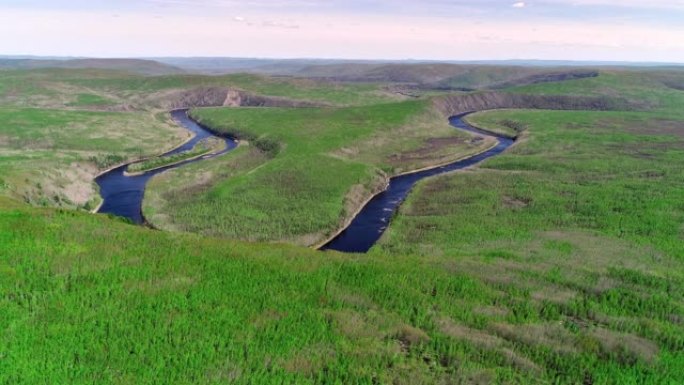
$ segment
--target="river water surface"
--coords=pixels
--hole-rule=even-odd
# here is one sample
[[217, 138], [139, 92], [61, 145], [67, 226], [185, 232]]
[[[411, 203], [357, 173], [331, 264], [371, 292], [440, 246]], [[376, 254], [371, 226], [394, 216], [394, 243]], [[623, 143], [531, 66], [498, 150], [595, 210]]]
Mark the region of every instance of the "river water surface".
[[[364, 206], [348, 227], [336, 237], [319, 249], [323, 250], [335, 250], [345, 252], [365, 253], [377, 242], [387, 228], [394, 213], [416, 183], [424, 178], [469, 167], [501, 153], [514, 143], [513, 139], [480, 130], [469, 125], [462, 120], [466, 114], [462, 114], [450, 118], [450, 124], [455, 128], [487, 137], [494, 137], [499, 141], [496, 146], [480, 154], [442, 166], [410, 174], [403, 175], [391, 178], [387, 189], [376, 196]], [[459, 194], [455, 190], [453, 194]]]
[[[128, 164], [113, 169], [99, 176], [95, 180], [100, 189], [100, 194], [103, 199], [103, 203], [97, 212], [128, 218], [134, 223], [141, 224], [145, 221], [142, 212], [142, 202], [147, 182], [154, 176], [164, 171], [195, 162], [221, 155], [235, 148], [238, 144], [230, 138], [220, 138], [226, 141], [226, 147], [222, 151], [205, 155], [199, 158], [189, 160], [146, 172], [140, 175], [126, 176], [124, 172], [128, 166]], [[160, 156], [164, 157], [190, 150], [200, 141], [215, 135], [188, 117], [186, 109], [172, 111], [171, 114], [176, 122], [195, 135], [191, 140]]]
[[[368, 202], [345, 230], [321, 248], [321, 250], [335, 250], [345, 252], [366, 252], [374, 245], [384, 232], [397, 209], [417, 182], [424, 178], [469, 167], [501, 153], [513, 144], [514, 139], [479, 130], [464, 122], [463, 118], [467, 113], [450, 118], [450, 124], [458, 129], [471, 132], [481, 136], [495, 137], [498, 142], [496, 146], [480, 154], [439, 167], [391, 178], [387, 189]], [[186, 164], [221, 155], [235, 148], [237, 144], [233, 139], [223, 138], [226, 142], [226, 148], [219, 152], [147, 172], [141, 175], [127, 176], [123, 174], [128, 165], [120, 166], [96, 178], [104, 202], [97, 212], [112, 214], [130, 219], [134, 223], [140, 224], [144, 222], [142, 211], [142, 202], [147, 182], [154, 176], [166, 170], [179, 167]], [[187, 110], [177, 110], [170, 112], [176, 121], [195, 135], [191, 140], [179, 147], [162, 155], [167, 156], [192, 149], [199, 141], [214, 135], [187, 116]]]

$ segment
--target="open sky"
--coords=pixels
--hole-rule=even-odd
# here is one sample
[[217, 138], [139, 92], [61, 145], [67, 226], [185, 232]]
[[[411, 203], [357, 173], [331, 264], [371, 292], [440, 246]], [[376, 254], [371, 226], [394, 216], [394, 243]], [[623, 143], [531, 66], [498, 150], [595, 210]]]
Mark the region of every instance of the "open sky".
[[15, 54], [112, 57], [193, 56], [353, 58], [358, 59], [443, 59], [448, 60], [527, 59], [600, 60], [684, 62], [684, 0], [115, 0], [0, 0], [0, 54]]

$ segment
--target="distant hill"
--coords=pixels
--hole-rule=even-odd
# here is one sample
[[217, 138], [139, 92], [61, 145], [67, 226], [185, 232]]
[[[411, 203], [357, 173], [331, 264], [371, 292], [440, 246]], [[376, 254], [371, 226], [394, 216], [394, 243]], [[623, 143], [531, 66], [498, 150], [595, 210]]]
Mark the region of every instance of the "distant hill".
[[272, 59], [250, 58], [215, 58], [211, 57], [167, 58], [149, 58], [162, 63], [181, 68], [188, 71], [209, 74], [225, 74], [245, 72], [250, 73], [281, 75], [293, 75], [310, 66], [319, 66], [340, 64], [345, 65], [364, 63], [372, 63], [376, 64], [385, 62], [369, 61], [326, 59]]
[[154, 60], [192, 72], [209, 74], [246, 73], [313, 78], [350, 82], [384, 82], [401, 83], [411, 87], [450, 90], [470, 90], [486, 88], [494, 89], [510, 86], [597, 76], [598, 70], [572, 66], [547, 66], [545, 62], [534, 62], [540, 65], [532, 65], [492, 64], [497, 62], [474, 64], [468, 63], [404, 61], [361, 61], [326, 59], [269, 59], [247, 58], [154, 58]]
[[461, 64], [444, 62], [392, 61], [359, 61], [328, 59], [267, 59], [245, 58], [154, 58], [154, 60], [192, 72], [209, 74], [246, 73], [313, 78], [350, 82], [382, 82], [401, 83], [411, 87], [452, 90], [469, 90], [487, 88], [501, 88], [510, 86], [597, 76], [599, 71], [573, 66], [567, 67], [479, 64]]
[[379, 66], [390, 65], [423, 65], [430, 66], [449, 65], [472, 66], [520, 67], [552, 67], [557, 68], [564, 67], [677, 67], [684, 68], [683, 63], [632, 62], [580, 61], [554, 60], [499, 60], [455, 61], [415, 60], [411, 59], [403, 60], [366, 60], [344, 59], [306, 59], [302, 58], [286, 59], [254, 58], [210, 57], [150, 57], [149, 59], [184, 69], [188, 71], [215, 74], [221, 74], [241, 72], [260, 73], [283, 75], [292, 75], [302, 71], [309, 72], [315, 67], [326, 66], [330, 72], [338, 69], [347, 73]]
[[[338, 59], [273, 59], [251, 58], [178, 57], [133, 59], [104, 59], [60, 57], [0, 56], [0, 69], [71, 68], [86, 68], [118, 70], [145, 75], [165, 75], [186, 73], [215, 74], [251, 73], [273, 76], [287, 76], [347, 82], [367, 82], [398, 83], [407, 88], [438, 90], [457, 90], [466, 91], [482, 89], [495, 89], [546, 82], [559, 81], [599, 76], [599, 69], [612, 68], [628, 69], [641, 67], [662, 70], [683, 70], [684, 65], [663, 63], [591, 62], [524, 60], [494, 61], [450, 62], [408, 60], [398, 61], [348, 60]], [[670, 88], [682, 89], [680, 83], [668, 80]]]
[[543, 82], [566, 80], [598, 76], [598, 71], [590, 68], [505, 66], [437, 63], [399, 64], [376, 64], [363, 63], [359, 64], [341, 64], [310, 66], [299, 71], [296, 75], [308, 77], [316, 77], [342, 81], [362, 81], [402, 83], [422, 88], [453, 90], [470, 90], [486, 88], [492, 89]]
[[0, 56], [0, 69], [63, 68], [88, 68], [121, 70], [146, 75], [164, 75], [182, 73], [218, 74], [251, 73], [267, 75], [324, 78], [343, 81], [387, 81], [450, 89], [496, 88], [501, 84], [547, 81], [556, 77], [560, 80], [576, 77], [582, 77], [587, 68], [617, 67], [621, 68], [652, 67], [683, 69], [684, 64], [645, 62], [641, 63], [621, 62], [542, 60], [491, 60], [469, 61], [389, 60], [318, 59], [299, 58], [285, 59], [217, 57], [154, 57], [127, 59], [23, 56]]
[[165, 75], [183, 73], [186, 72], [180, 68], [150, 60], [138, 59], [90, 59], [86, 58], [80, 59], [47, 59], [25, 58], [0, 58], [0, 69], [25, 69], [48, 68], [57, 68], [80, 69], [86, 68], [119, 70], [144, 75]]

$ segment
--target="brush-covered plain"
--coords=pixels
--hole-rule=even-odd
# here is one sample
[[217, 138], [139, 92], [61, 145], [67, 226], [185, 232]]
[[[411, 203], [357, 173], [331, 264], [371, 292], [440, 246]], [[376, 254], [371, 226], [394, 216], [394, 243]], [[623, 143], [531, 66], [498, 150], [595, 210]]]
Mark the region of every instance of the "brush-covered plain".
[[118, 163], [172, 148], [188, 136], [187, 132], [150, 114], [141, 112], [116, 112], [72, 111], [52, 109], [18, 108], [0, 108], [0, 119], [3, 123], [0, 129], [0, 194], [11, 196], [36, 205], [92, 208], [99, 199], [93, 180], [98, 172]]
[[[332, 228], [388, 175], [430, 164], [485, 145], [455, 132], [426, 100], [389, 104], [382, 87], [367, 84], [341, 85], [342, 93], [369, 86], [369, 93], [380, 97], [356, 107], [296, 109], [199, 109], [192, 113], [215, 128], [249, 139], [231, 153], [163, 174], [154, 180], [145, 200], [145, 214], [174, 230], [212, 233], [209, 223], [220, 229], [221, 238], [149, 230], [112, 218], [63, 209], [30, 207], [16, 186], [44, 183], [40, 172], [34, 181], [31, 169], [52, 174], [74, 159], [87, 159], [93, 170], [182, 140], [171, 124], [144, 95], [183, 88], [187, 75], [148, 78], [99, 70], [0, 71], [0, 118], [7, 122], [0, 131], [0, 185], [11, 198], [0, 198], [0, 384], [155, 384], [160, 383], [201, 384], [442, 384], [459, 383], [544, 384], [676, 384], [684, 382], [684, 167], [683, 76], [675, 71], [603, 71], [595, 78], [517, 87], [515, 92], [609, 96], [641, 101], [642, 112], [495, 111], [470, 116], [472, 123], [520, 137], [507, 153], [469, 170], [423, 181], [411, 194], [380, 243], [367, 256], [321, 253], [302, 247], [227, 241], [225, 234], [311, 244]], [[260, 81], [288, 92], [289, 79], [245, 78], [245, 88]], [[326, 104], [347, 104], [349, 100], [335, 95], [322, 97]], [[209, 215], [239, 223], [221, 228]], [[307, 101], [314, 91], [305, 85], [297, 92]], [[206, 217], [182, 211], [181, 201]], [[138, 135], [155, 135], [158, 139], [136, 140]]]
[[420, 183], [395, 218], [382, 240], [372, 251], [373, 256], [409, 255], [442, 261], [445, 269], [464, 274], [483, 288], [477, 297], [461, 298], [462, 309], [454, 323], [442, 325], [442, 331], [463, 342], [495, 355], [513, 351], [520, 366], [553, 375], [546, 380], [567, 383], [675, 383], [683, 381], [684, 343], [681, 316], [684, 312], [684, 171], [684, 116], [678, 110], [670, 113], [629, 112], [494, 111], [472, 115], [469, 120], [480, 127], [501, 127], [501, 122], [516, 121], [529, 126], [516, 145], [503, 155], [485, 162], [480, 168], [434, 178]]
[[180, 92], [190, 92], [213, 87], [220, 87], [243, 91], [256, 95], [278, 97], [290, 100], [304, 101], [329, 105], [354, 105], [384, 103], [400, 100], [406, 98], [387, 89], [385, 84], [375, 83], [334, 83], [321, 80], [313, 80], [297, 78], [277, 78], [247, 74], [239, 74], [216, 76], [182, 74], [158, 76], [143, 76], [126, 72], [102, 69], [36, 69], [24, 70], [0, 71], [0, 104], [20, 107], [29, 106], [46, 108], [113, 109], [162, 109]]
[[[482, 150], [491, 144], [484, 140], [475, 140], [471, 135], [457, 131], [424, 100], [359, 107], [288, 109], [220, 108], [192, 110], [191, 115], [204, 125], [247, 141], [250, 145], [264, 154], [262, 163], [242, 162], [250, 166], [226, 179], [219, 179], [214, 175], [209, 179], [201, 170], [213, 166], [197, 165], [192, 169], [203, 177], [177, 179], [185, 170], [176, 170], [156, 178], [149, 184], [144, 205], [145, 216], [156, 226], [249, 240], [286, 241], [304, 245], [312, 245], [321, 242], [357, 210], [362, 201], [384, 188], [387, 175], [447, 162]], [[212, 163], [234, 162], [232, 159], [215, 159]], [[252, 156], [248, 151], [226, 157]]]
[[90, 209], [96, 206], [100, 200], [96, 187], [92, 180], [97, 173], [113, 165], [157, 155], [178, 145], [188, 138], [187, 131], [171, 120], [166, 111], [185, 102], [192, 103], [209, 88], [233, 89], [255, 95], [326, 105], [369, 104], [399, 100], [401, 96], [386, 90], [382, 84], [340, 84], [302, 79], [288, 79], [242, 74], [219, 76], [187, 75], [144, 76], [119, 70], [91, 69], [42, 68], [29, 70], [0, 70], [0, 116], [3, 122], [0, 132], [0, 150], [2, 154], [0, 165], [0, 194], [16, 197], [32, 204]]

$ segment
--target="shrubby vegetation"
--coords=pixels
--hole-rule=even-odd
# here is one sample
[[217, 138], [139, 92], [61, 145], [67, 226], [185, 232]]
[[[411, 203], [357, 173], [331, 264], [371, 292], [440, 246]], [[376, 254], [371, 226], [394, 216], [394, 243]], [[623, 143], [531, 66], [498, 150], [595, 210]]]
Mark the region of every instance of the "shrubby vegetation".
[[[201, 178], [196, 181], [179, 184], [174, 176], [182, 171], [175, 171], [150, 182], [148, 196], [144, 205], [146, 216], [155, 226], [248, 240], [287, 241], [305, 245], [317, 244], [340, 226], [343, 220], [353, 213], [361, 202], [385, 186], [386, 174], [400, 167], [418, 167], [443, 162], [444, 157], [455, 159], [483, 148], [489, 143], [471, 143], [469, 135], [461, 133], [449, 126], [443, 117], [434, 114], [429, 103], [420, 101], [342, 108], [270, 108], [266, 109], [244, 108], [213, 108], [192, 110], [192, 117], [217, 131], [247, 140], [253, 148], [260, 150], [268, 159], [258, 164], [243, 161], [245, 168], [223, 180]], [[417, 118], [427, 120], [415, 126], [411, 125]], [[403, 148], [401, 152], [394, 152], [397, 147]], [[368, 147], [367, 142], [376, 144]], [[425, 130], [426, 126], [435, 132]]]
[[316, 252], [302, 248], [251, 244], [146, 230], [103, 217], [60, 211], [30, 209], [2, 200], [0, 239], [5, 248], [0, 261], [4, 338], [0, 340], [0, 381], [18, 384], [40, 381], [79, 383], [162, 382], [217, 383], [387, 383], [410, 384], [467, 381], [510, 383], [556, 382], [561, 383], [677, 383], [684, 364], [682, 330], [680, 322], [682, 288], [681, 261], [665, 255], [654, 257], [624, 240], [607, 238], [596, 233], [568, 232], [542, 234], [536, 243], [510, 247], [505, 243], [482, 247], [480, 252], [441, 255], [436, 247], [430, 255], [404, 257], [399, 250], [367, 257]]
[[373, 256], [414, 255], [433, 260], [483, 286], [481, 292], [491, 296], [461, 298], [462, 310], [450, 326], [451, 336], [495, 355], [514, 351], [518, 366], [544, 372], [548, 380], [564, 383], [663, 383], [684, 381], [679, 369], [684, 363], [681, 315], [684, 292], [682, 225], [684, 218], [682, 203], [684, 116], [678, 111], [653, 113], [609, 112], [511, 111], [477, 113], [468, 119], [483, 128], [509, 120], [529, 125], [518, 145], [475, 170], [441, 176], [422, 182], [403, 206], [379, 245], [372, 250]]
[[215, 137], [209, 137], [198, 142], [192, 149], [164, 157], [155, 157], [132, 164], [127, 167], [127, 171], [130, 173], [139, 173], [167, 166], [204, 155], [221, 151], [225, 146], [225, 140]]
[[500, 121], [499, 120], [499, 124], [503, 126], [511, 129], [517, 134], [519, 134], [523, 132], [527, 127], [524, 123], [517, 121], [509, 119], [504, 119]]
[[[91, 68], [41, 68], [0, 71], [0, 118], [5, 122], [0, 132], [0, 176], [5, 184], [4, 192], [29, 202], [77, 208], [98, 197], [91, 180], [99, 171], [118, 164], [159, 154], [183, 141], [187, 133], [169, 120], [167, 109], [182, 107], [202, 99], [208, 89], [219, 89], [216, 105], [222, 104], [229, 89], [241, 92], [256, 100], [275, 98], [285, 104], [292, 102], [321, 105], [341, 105], [385, 103], [401, 98], [377, 84], [334, 84], [323, 81], [277, 78], [243, 74], [220, 76], [210, 76], [177, 74], [160, 76], [147, 76], [115, 70]], [[131, 61], [112, 65], [132, 69], [139, 65], [140, 72], [147, 73], [149, 63]], [[276, 152], [276, 143], [258, 141], [263, 148]], [[112, 64], [104, 60], [93, 64], [102, 67]], [[40, 190], [35, 183], [40, 183], [44, 187]]]
[[[424, 181], [406, 201], [379, 245], [367, 256], [324, 253], [294, 246], [247, 243], [184, 233], [171, 233], [133, 226], [118, 219], [66, 210], [34, 207], [0, 196], [0, 384], [173, 383], [383, 384], [494, 383], [676, 384], [684, 382], [684, 271], [683, 150], [684, 95], [673, 86], [679, 77], [658, 71], [653, 75], [609, 72], [595, 78], [521, 87], [514, 91], [538, 95], [592, 95], [600, 101], [618, 93], [630, 103], [642, 101], [651, 112], [494, 111], [470, 116], [472, 123], [514, 135], [519, 126], [527, 127], [512, 150], [473, 169]], [[252, 135], [252, 143], [223, 156], [164, 173], [148, 189], [145, 214], [170, 228], [232, 236], [312, 242], [308, 232], [339, 223], [340, 211], [354, 206], [382, 176], [478, 149], [439, 119], [424, 101], [361, 107], [306, 109], [214, 109], [194, 111], [212, 127]], [[159, 151], [159, 142], [127, 141], [142, 129], [172, 144], [180, 140], [150, 113], [105, 113], [2, 108], [0, 190], [12, 195], [22, 183], [42, 198], [28, 200], [34, 205], [65, 201], [52, 187], [73, 179], [53, 173], [82, 158], [97, 172], [89, 157], [109, 164], [108, 153], [129, 157]], [[203, 83], [195, 77], [142, 78], [97, 72], [46, 71], [0, 73], [0, 98], [6, 103], [64, 103], [74, 98], [53, 88], [49, 96], [39, 81], [26, 82], [27, 77], [71, 76], [69, 83], [135, 101], [141, 94]], [[226, 78], [287, 94], [290, 81], [235, 76]], [[356, 87], [376, 92], [377, 86], [363, 84], [340, 88], [328, 98], [349, 101], [364, 94], [339, 96]], [[297, 97], [325, 93], [328, 86], [304, 82]], [[278, 145], [278, 152], [270, 152], [260, 139]]]
[[29, 108], [6, 108], [0, 108], [0, 120], [4, 123], [0, 129], [0, 176], [7, 186], [2, 193], [35, 204], [78, 208], [95, 198], [97, 193], [93, 186], [93, 178], [100, 171], [123, 162], [141, 157], [145, 154], [153, 154], [164, 148], [169, 148], [183, 139], [184, 135], [178, 127], [169, 125], [144, 112], [108, 112]]
[[116, 154], [101, 154], [103, 155], [92, 156], [87, 159], [91, 162], [99, 169], [104, 170], [112, 166], [123, 163], [126, 158], [124, 156]]

